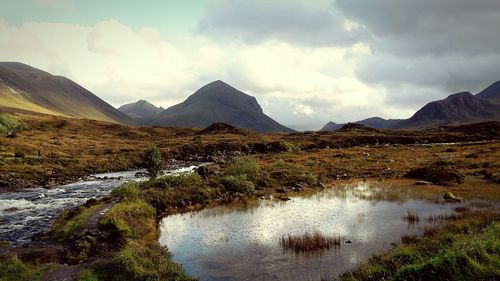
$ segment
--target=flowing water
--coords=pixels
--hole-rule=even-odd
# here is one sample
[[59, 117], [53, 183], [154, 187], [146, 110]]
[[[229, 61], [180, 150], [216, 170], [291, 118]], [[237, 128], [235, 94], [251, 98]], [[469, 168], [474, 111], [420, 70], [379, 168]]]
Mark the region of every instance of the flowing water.
[[[146, 179], [143, 177], [136, 177], [136, 172], [145, 172], [138, 170], [101, 174], [90, 176], [91, 180], [85, 180], [51, 189], [37, 188], [20, 192], [0, 193], [0, 240], [5, 240], [17, 245], [29, 242], [31, 237], [36, 233], [48, 230], [53, 220], [62, 210], [78, 206], [84, 203], [89, 199], [94, 198], [101, 198], [107, 195], [116, 187], [126, 182], [133, 180], [140, 181]], [[185, 173], [194, 171], [198, 166], [189, 166], [167, 170], [165, 174], [174, 174]]]
[[[295, 197], [286, 202], [263, 200], [250, 202], [245, 204], [230, 204], [188, 213], [171, 215], [164, 218], [160, 225], [161, 235], [159, 241], [173, 253], [175, 261], [181, 264], [190, 275], [206, 280], [326, 280], [335, 279], [340, 274], [353, 268], [373, 255], [387, 249], [400, 242], [403, 235], [420, 235], [431, 223], [424, 219], [432, 215], [455, 214], [454, 208], [465, 205], [461, 203], [449, 204], [441, 201], [438, 194], [433, 200], [424, 200], [403, 192], [399, 194], [393, 190], [387, 194], [384, 188], [363, 183], [351, 186], [333, 188], [305, 197]], [[318, 231], [329, 236], [342, 237], [342, 243], [339, 248], [306, 253], [298, 253], [287, 251], [280, 246], [279, 238], [289, 234], [298, 235]], [[409, 212], [417, 214], [420, 218], [420, 223], [410, 222], [402, 218]]]

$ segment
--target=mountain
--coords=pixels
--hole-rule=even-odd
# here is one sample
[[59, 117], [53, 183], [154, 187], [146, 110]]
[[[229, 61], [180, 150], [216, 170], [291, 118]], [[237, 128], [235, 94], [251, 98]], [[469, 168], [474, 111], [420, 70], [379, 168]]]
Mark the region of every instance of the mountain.
[[159, 113], [165, 109], [161, 108], [159, 108], [148, 102], [144, 100], [140, 100], [138, 101], [133, 103], [125, 104], [118, 108], [119, 111], [129, 116], [134, 119], [137, 119], [152, 118]]
[[89, 91], [67, 78], [60, 76], [55, 76], [43, 71], [21, 63], [13, 62], [0, 62], [0, 106], [32, 111], [42, 113], [71, 117], [92, 119], [117, 123], [132, 124], [133, 120], [110, 105]]
[[255, 98], [240, 91], [221, 81], [215, 81], [203, 87], [190, 96], [183, 102], [173, 106], [160, 113], [149, 121], [149, 124], [160, 126], [191, 127], [204, 128], [213, 123], [226, 123], [236, 127], [245, 128], [258, 132], [266, 133], [283, 132], [291, 132], [292, 130], [278, 123], [263, 113], [262, 109]]
[[366, 126], [370, 128], [381, 129], [389, 129], [394, 128], [396, 124], [397, 124], [402, 120], [400, 119], [385, 119], [378, 117], [372, 117], [360, 121], [354, 122], [357, 124], [361, 124]]
[[500, 81], [497, 81], [487, 88], [481, 92], [475, 96], [489, 101], [493, 103], [500, 104]]
[[500, 120], [500, 105], [494, 104], [485, 99], [475, 96], [468, 92], [462, 92], [451, 95], [445, 99], [429, 103], [415, 113], [411, 118], [400, 122], [395, 126], [398, 128], [418, 128], [431, 127], [443, 125], [463, 124], [488, 121]]
[[[354, 124], [358, 124], [363, 125], [369, 128], [380, 129], [390, 129], [395, 127], [401, 120], [399, 119], [385, 119], [378, 117], [372, 117], [359, 121], [352, 123]], [[333, 122], [329, 122], [319, 131], [335, 131], [341, 128], [345, 125], [347, 125], [345, 123], [341, 124], [338, 124]]]
[[320, 131], [335, 131], [341, 128], [341, 127], [346, 124], [339, 124], [332, 122], [328, 122], [327, 124], [320, 129]]

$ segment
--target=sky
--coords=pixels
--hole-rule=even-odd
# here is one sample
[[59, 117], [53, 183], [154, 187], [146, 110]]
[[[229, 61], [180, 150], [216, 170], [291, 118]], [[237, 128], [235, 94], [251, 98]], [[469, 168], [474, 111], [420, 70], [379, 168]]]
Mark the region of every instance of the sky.
[[265, 113], [284, 125], [300, 130], [317, 130], [329, 121], [340, 123], [378, 116], [385, 118], [407, 118], [426, 103], [462, 91], [478, 92], [500, 79], [500, 0], [313, 0], [146, 0], [142, 1], [124, 0], [0, 0], [0, 61], [15, 61], [22, 62], [54, 74], [68, 77], [91, 91], [115, 107], [142, 99], [147, 100], [158, 106], [168, 107], [184, 100], [202, 86], [215, 80], [222, 80], [240, 90], [257, 98]]

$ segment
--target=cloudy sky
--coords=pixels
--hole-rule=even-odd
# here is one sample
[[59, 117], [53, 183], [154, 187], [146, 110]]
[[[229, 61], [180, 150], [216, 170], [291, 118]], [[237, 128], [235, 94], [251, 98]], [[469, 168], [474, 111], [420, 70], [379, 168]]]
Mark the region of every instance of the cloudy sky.
[[0, 61], [19, 61], [74, 80], [114, 106], [145, 99], [159, 106], [167, 107], [181, 101], [205, 84], [220, 79], [247, 93], [255, 96], [266, 113], [281, 123], [296, 129], [318, 129], [328, 121], [341, 122], [354, 121], [373, 116], [388, 118], [406, 118], [428, 102], [459, 91], [478, 92], [500, 78], [500, 0], [196, 0], [171, 1], [167, 0], [128, 1], [122, 0], [0, 0]]

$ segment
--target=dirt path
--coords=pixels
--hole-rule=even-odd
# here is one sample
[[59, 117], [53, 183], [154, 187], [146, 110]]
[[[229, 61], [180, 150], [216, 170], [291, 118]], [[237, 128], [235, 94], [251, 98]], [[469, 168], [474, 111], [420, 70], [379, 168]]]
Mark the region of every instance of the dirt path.
[[[85, 264], [71, 265], [65, 265], [58, 265], [51, 269], [45, 274], [44, 281], [77, 281], [79, 272], [84, 268], [85, 268]], [[99, 223], [102, 217], [116, 202], [114, 201], [105, 204], [101, 207], [88, 219], [86, 223], [82, 225], [79, 229], [79, 231], [86, 232], [92, 234], [98, 235], [100, 231], [99, 228]], [[92, 259], [86, 261], [87, 264], [91, 263]]]
[[99, 223], [103, 215], [115, 204], [116, 204], [116, 200], [105, 204], [94, 213], [87, 221], [87, 222], [80, 227], [81, 230], [96, 231], [98, 231], [99, 225]]
[[78, 274], [83, 267], [83, 265], [58, 265], [53, 268], [47, 271], [46, 275], [45, 273], [44, 281], [74, 281], [78, 279]]

